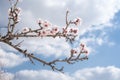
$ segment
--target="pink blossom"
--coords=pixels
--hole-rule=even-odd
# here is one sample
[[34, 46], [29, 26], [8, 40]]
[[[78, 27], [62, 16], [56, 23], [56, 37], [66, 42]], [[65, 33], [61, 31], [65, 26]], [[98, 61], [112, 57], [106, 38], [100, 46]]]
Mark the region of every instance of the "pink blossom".
[[53, 31], [50, 31], [51, 34], [53, 34]]
[[48, 33], [48, 32], [44, 30], [39, 32], [38, 31], [38, 36], [43, 37], [49, 34]]
[[37, 23], [41, 26], [45, 28], [47, 28], [52, 25], [51, 24], [49, 21], [44, 21], [40, 19], [38, 19]]
[[41, 33], [46, 34], [46, 32], [44, 31]]
[[46, 34], [47, 36], [46, 31], [41, 31], [40, 34], [41, 37], [46, 36]]
[[88, 56], [89, 55], [88, 50], [84, 50], [85, 55]]
[[77, 54], [77, 51], [73, 49], [71, 49], [71, 53], [73, 54]]
[[53, 28], [53, 29], [56, 33], [58, 30], [57, 26], [56, 28]]
[[50, 35], [55, 35], [56, 33], [56, 32], [52, 30], [51, 32], [50, 30]]
[[43, 23], [43, 27], [47, 27], [46, 28], [52, 25], [51, 24], [51, 23], [47, 21], [44, 21]]
[[85, 46], [82, 42], [80, 45], [81, 47], [85, 47]]
[[20, 13], [21, 9], [19, 8], [15, 8], [14, 10], [10, 8], [8, 11], [9, 17], [9, 18], [14, 19], [15, 22], [19, 22], [20, 21], [19, 18]]
[[55, 28], [52, 28], [52, 30], [54, 34], [58, 33], [58, 31], [59, 31], [57, 27], [53, 27]]
[[83, 53], [85, 49], [85, 45], [82, 43], [81, 42], [80, 47], [80, 48]]

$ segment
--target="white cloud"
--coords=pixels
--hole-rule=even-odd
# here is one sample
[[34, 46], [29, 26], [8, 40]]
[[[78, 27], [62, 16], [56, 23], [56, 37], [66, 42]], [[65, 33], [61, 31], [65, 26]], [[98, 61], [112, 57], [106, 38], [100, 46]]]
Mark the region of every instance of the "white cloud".
[[1, 65], [0, 66], [10, 68], [10, 67], [14, 67], [19, 65], [23, 63], [25, 60], [26, 62], [26, 59], [19, 55], [14, 54], [16, 53], [11, 52], [7, 52], [2, 49], [1, 48], [0, 46], [0, 63]]
[[[55, 57], [66, 56], [70, 53], [70, 49], [71, 49], [69, 45], [65, 40], [66, 39], [59, 38], [61, 39], [57, 38], [41, 38], [43, 39], [39, 38], [35, 39], [36, 38], [32, 38], [29, 42], [27, 41], [24, 42], [23, 45], [24, 43], [23, 48], [25, 48], [26, 49], [27, 47], [30, 52], [34, 52], [35, 54], [38, 53], [36, 54], [41, 54], [45, 56], [51, 56], [52, 55], [53, 56], [54, 54]], [[29, 45], [29, 49], [28, 47]]]
[[2, 70], [0, 70], [0, 80], [13, 80], [14, 76], [13, 74], [5, 72]]
[[103, 67], [89, 68], [77, 71], [77, 73], [76, 71], [74, 75], [76, 79], [77, 80], [119, 80], [120, 78], [119, 74], [120, 76], [120, 69], [113, 66], [109, 66], [107, 67]]
[[[119, 5], [120, 1], [118, 0], [111, 0], [108, 2], [109, 1], [99, 0], [90, 0], [92, 1], [84, 0], [84, 1], [82, 0], [81, 3], [76, 6], [77, 8], [78, 6], [79, 10], [76, 10], [76, 14], [77, 14], [82, 17], [83, 21], [83, 27], [81, 27], [81, 34], [84, 34], [87, 30], [88, 32], [87, 28], [91, 28], [92, 31], [94, 31], [94, 27], [90, 27], [94, 25], [95, 25], [97, 29], [102, 29], [103, 31], [105, 26], [106, 28], [106, 24], [110, 24], [110, 22], [114, 17], [116, 13], [120, 10], [120, 6]], [[104, 26], [99, 26], [102, 24]]]
[[119, 77], [120, 73], [120, 68], [118, 68], [113, 66], [109, 66], [107, 67], [102, 67], [88, 68], [82, 69], [75, 72], [69, 75], [70, 74], [64, 74], [57, 72], [50, 71], [46, 70], [37, 70], [39, 71], [33, 70], [24, 70], [17, 72], [15, 76], [16, 76], [16, 79], [14, 80], [120, 80], [120, 75]]
[[66, 74], [67, 75], [64, 74], [51, 71], [45, 70], [34, 71], [32, 70], [24, 70], [22, 71], [21, 71], [17, 73], [16, 74], [16, 79], [14, 80], [75, 80], [73, 78]]
[[101, 39], [97, 38], [97, 43], [100, 45], [102, 45], [104, 41], [102, 40], [104, 39], [99, 38]]
[[[80, 40], [81, 43], [87, 44], [90, 51], [90, 53], [95, 53], [98, 52], [94, 49], [98, 46], [106, 45], [110, 47], [110, 46], [114, 46], [116, 43], [110, 40], [109, 39], [108, 33], [104, 31], [102, 31], [96, 30], [98, 31], [93, 32], [95, 31], [91, 32], [89, 32], [88, 31], [87, 36], [83, 36]], [[79, 40], [79, 39], [78, 38], [78, 40]]]
[[117, 44], [114, 42], [109, 42], [108, 44], [109, 46], [113, 46]]

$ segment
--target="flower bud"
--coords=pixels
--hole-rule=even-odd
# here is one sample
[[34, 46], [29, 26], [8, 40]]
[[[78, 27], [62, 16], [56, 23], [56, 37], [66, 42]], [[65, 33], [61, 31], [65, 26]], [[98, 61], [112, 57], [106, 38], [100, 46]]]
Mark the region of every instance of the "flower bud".
[[77, 26], [80, 24], [81, 20], [82, 19], [78, 18], [74, 20], [74, 24]]
[[44, 22], [40, 19], [38, 19], [37, 23], [40, 25]]
[[26, 28], [23, 28], [22, 33], [30, 32], [28, 31], [31, 30], [27, 27], [24, 27]]

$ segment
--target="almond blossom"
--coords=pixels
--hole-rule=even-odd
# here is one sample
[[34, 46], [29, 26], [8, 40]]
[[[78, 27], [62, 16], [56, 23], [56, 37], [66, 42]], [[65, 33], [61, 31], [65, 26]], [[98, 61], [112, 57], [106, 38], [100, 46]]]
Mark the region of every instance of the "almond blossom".
[[73, 54], [77, 54], [77, 51], [73, 49], [71, 49], [71, 53]]
[[86, 48], [85, 44], [81, 43], [80, 46], [81, 53], [86, 55], [87, 57], [89, 53], [87, 47]]
[[49, 34], [48, 33], [48, 32], [43, 30], [39, 32], [38, 31], [38, 35], [37, 33], [38, 37], [44, 37]]
[[52, 28], [53, 33], [55, 33], [55, 34], [59, 32], [59, 29], [57, 27], [53, 27], [55, 28]]
[[20, 21], [19, 15], [20, 16], [21, 9], [19, 8], [15, 8], [11, 7], [8, 11], [9, 17], [9, 19], [13, 20], [16, 24], [17, 23]]
[[45, 28], [49, 28], [47, 27], [51, 26], [51, 23], [48, 21], [44, 21], [42, 24], [42, 26]]

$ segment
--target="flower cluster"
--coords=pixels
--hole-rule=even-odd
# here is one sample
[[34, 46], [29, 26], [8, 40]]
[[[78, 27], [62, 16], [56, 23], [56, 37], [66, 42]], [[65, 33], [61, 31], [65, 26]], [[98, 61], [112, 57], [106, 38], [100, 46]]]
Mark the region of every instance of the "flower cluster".
[[72, 34], [76, 35], [78, 32], [78, 28], [67, 28], [69, 29], [62, 28], [64, 34]]
[[82, 44], [81, 42], [80, 47], [81, 53], [85, 53], [87, 57], [88, 53], [88, 49], [87, 51], [85, 44]]
[[[61, 37], [61, 36], [66, 38], [66, 42], [67, 41], [69, 40], [72, 44], [72, 41], [74, 41], [74, 38], [77, 36], [78, 32], [78, 28], [75, 28], [71, 26], [70, 28], [67, 27], [68, 25], [64, 27], [61, 29], [59, 29], [61, 28], [57, 26], [52, 24], [48, 21], [45, 20], [45, 21], [41, 19], [40, 18], [37, 22], [40, 28], [40, 30], [39, 30], [37, 35], [41, 37], [49, 36], [53, 36], [53, 37], [57, 36]], [[79, 21], [80, 23], [79, 19], [80, 21], [79, 17], [77, 20], [76, 18], [76, 23], [78, 26]], [[69, 23], [72, 24], [74, 23]]]
[[42, 36], [52, 35], [50, 36], [54, 35], [53, 36], [59, 32], [59, 29], [56, 27], [55, 27], [51, 29], [42, 29], [42, 30], [38, 32], [38, 36], [44, 37]]
[[51, 31], [50, 30], [51, 36], [53, 34], [54, 35], [59, 32], [59, 31], [58, 27], [53, 27]]
[[[77, 49], [71, 49], [71, 53], [72, 55], [79, 54], [86, 54], [84, 55], [88, 56], [88, 50], [87, 50], [85, 45], [84, 44], [80, 44], [80, 49], [75, 48]], [[79, 52], [79, 50], [80, 50], [80, 51]]]
[[14, 22], [18, 23], [16, 22], [19, 22], [19, 17], [21, 10], [20, 8], [15, 8], [17, 7], [13, 8], [12, 7], [8, 10], [9, 18], [10, 20], [11, 18]]
[[51, 26], [51, 23], [50, 22], [45, 20], [46, 21], [44, 21], [40, 19], [36, 22], [38, 23], [40, 27], [45, 28], [47, 28]]

